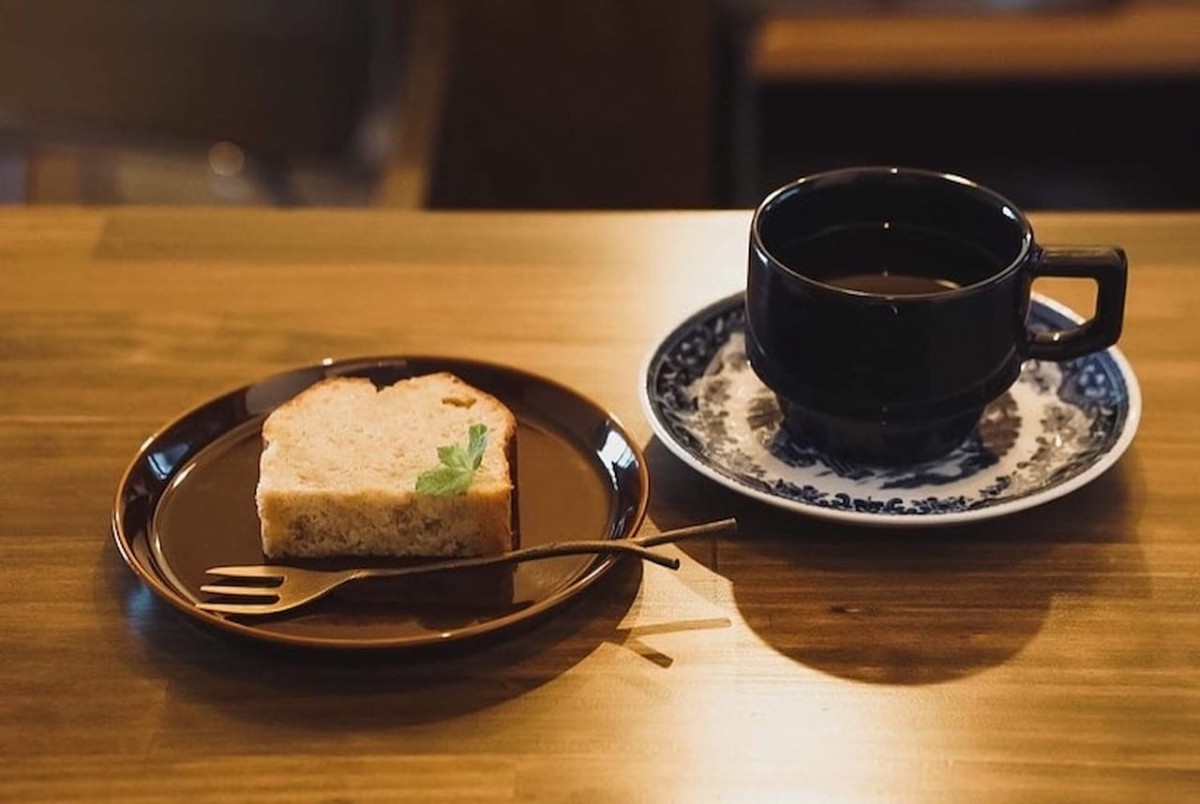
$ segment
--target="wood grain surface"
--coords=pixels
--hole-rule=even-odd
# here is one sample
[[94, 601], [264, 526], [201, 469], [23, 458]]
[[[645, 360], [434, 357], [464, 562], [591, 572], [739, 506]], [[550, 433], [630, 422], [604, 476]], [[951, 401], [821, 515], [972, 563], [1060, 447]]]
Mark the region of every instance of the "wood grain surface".
[[[653, 440], [636, 400], [642, 358], [680, 318], [743, 284], [747, 212], [521, 214], [60, 208], [0, 212], [0, 801], [220, 801], [927, 802], [1187, 801], [1200, 791], [1200, 496], [1196, 492], [1200, 435], [1200, 214], [1034, 214], [1042, 242], [1121, 244], [1130, 253], [1131, 277], [1123, 347], [1141, 382], [1146, 410], [1134, 446], [1114, 468], [1068, 498], [983, 525], [902, 533], [838, 526], [765, 508], [699, 477]], [[736, 515], [742, 524], [738, 537], [667, 548], [685, 559], [679, 571], [623, 565], [566, 610], [520, 633], [445, 654], [362, 658], [267, 651], [204, 633], [148, 593], [120, 560], [108, 530], [117, 479], [144, 439], [186, 409], [264, 375], [324, 359], [375, 354], [438, 354], [500, 361], [565, 383], [613, 411], [645, 446], [653, 484], [647, 530]], [[1083, 311], [1090, 305], [1088, 284], [1046, 280], [1037, 288]]]

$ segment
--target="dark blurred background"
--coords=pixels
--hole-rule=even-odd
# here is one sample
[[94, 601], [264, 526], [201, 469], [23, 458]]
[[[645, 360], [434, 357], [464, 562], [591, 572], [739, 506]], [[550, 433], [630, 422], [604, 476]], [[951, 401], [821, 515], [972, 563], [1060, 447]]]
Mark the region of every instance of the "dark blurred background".
[[1200, 3], [1190, 0], [861, 0], [5, 0], [0, 0], [0, 203], [354, 205], [473, 209], [717, 208], [750, 206], [770, 189], [800, 175], [850, 164], [902, 164], [956, 172], [989, 184], [1028, 209], [1199, 209]]

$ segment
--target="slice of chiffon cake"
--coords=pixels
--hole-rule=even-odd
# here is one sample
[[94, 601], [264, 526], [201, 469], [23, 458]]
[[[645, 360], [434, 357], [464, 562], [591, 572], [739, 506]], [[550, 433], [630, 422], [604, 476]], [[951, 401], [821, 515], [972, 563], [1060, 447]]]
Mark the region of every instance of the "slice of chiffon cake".
[[268, 559], [346, 556], [442, 557], [488, 555], [513, 549], [516, 418], [501, 402], [446, 372], [410, 378], [381, 389], [361, 378], [331, 378], [314, 385], [274, 411], [265, 422], [256, 499], [260, 519], [263, 552]]

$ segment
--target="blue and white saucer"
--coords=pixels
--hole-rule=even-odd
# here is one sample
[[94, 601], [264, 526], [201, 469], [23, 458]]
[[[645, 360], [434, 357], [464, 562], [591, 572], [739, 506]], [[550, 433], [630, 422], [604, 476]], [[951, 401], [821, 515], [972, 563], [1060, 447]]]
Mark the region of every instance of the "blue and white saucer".
[[[1082, 487], [1114, 464], [1132, 442], [1141, 413], [1140, 391], [1130, 365], [1117, 348], [1064, 362], [1027, 361], [1017, 382], [985, 411], [975, 432], [958, 449], [942, 459], [913, 465], [885, 467], [852, 463], [830, 457], [782, 432], [777, 401], [749, 366], [744, 347], [744, 297], [740, 293], [707, 306], [676, 327], [650, 354], [643, 370], [642, 405], [656, 435], [670, 451], [698, 471], [732, 490], [776, 506], [817, 517], [874, 526], [919, 527], [984, 520], [1040, 505]], [[1031, 328], [1060, 329], [1078, 324], [1083, 319], [1064, 306], [1035, 294], [1029, 320]]]

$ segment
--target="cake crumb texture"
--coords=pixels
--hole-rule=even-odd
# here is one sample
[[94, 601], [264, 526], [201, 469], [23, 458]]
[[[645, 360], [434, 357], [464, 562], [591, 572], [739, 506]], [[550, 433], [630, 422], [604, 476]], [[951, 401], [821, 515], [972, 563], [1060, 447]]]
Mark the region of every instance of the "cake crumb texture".
[[[354, 556], [468, 556], [494, 554], [512, 549], [516, 418], [500, 401], [445, 372], [411, 378], [380, 389], [367, 379], [339, 377], [320, 381], [271, 413], [263, 427], [264, 446], [256, 495], [264, 553], [268, 558]], [[418, 493], [415, 488], [418, 475], [439, 466], [438, 447], [467, 443], [469, 428], [476, 423], [487, 426], [487, 442], [482, 461], [465, 493], [441, 496]]]

